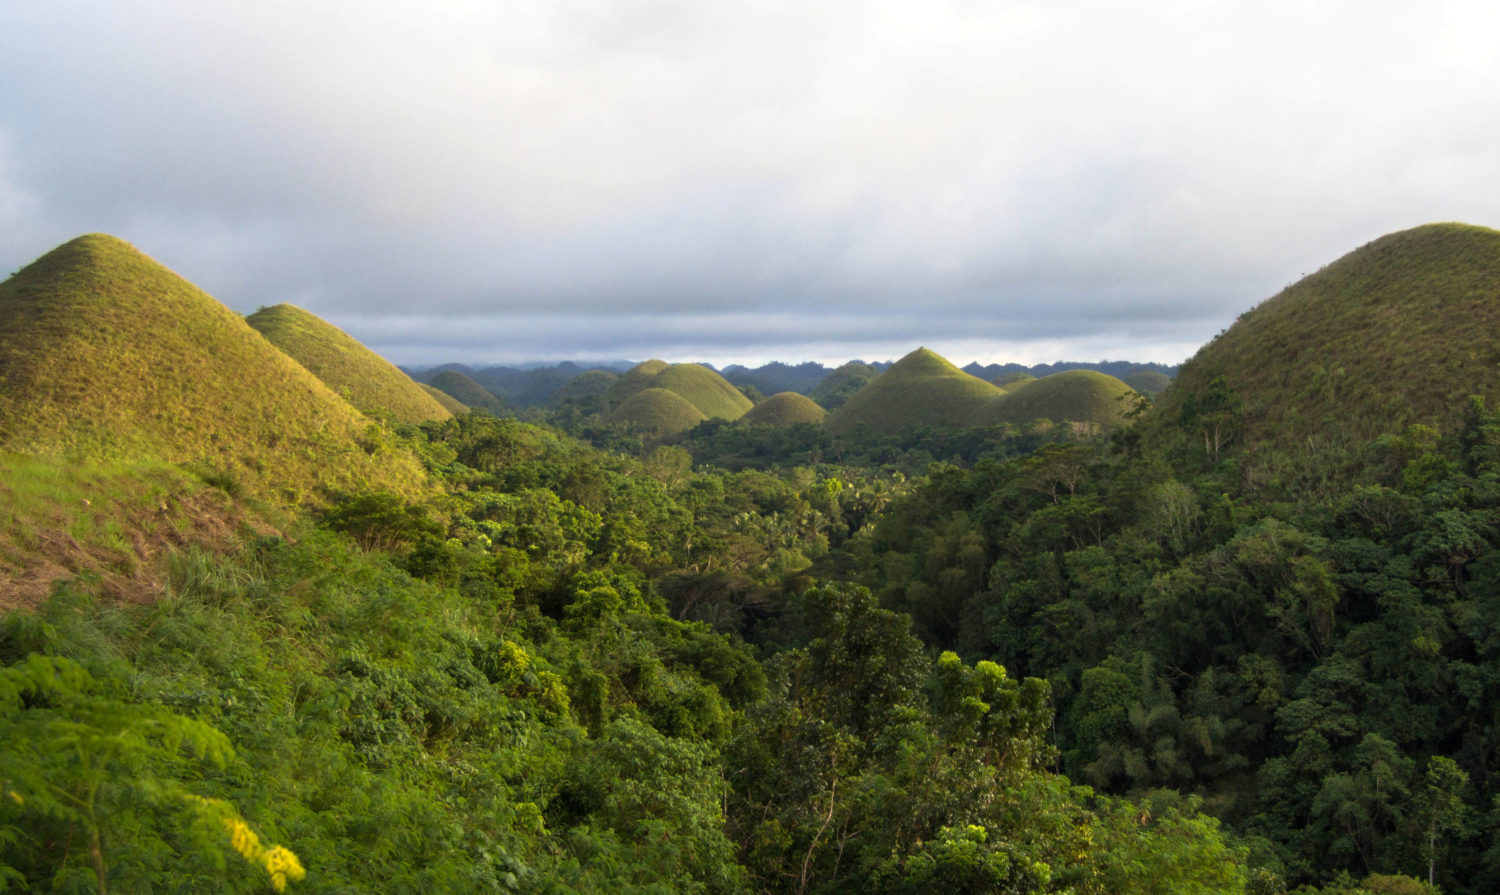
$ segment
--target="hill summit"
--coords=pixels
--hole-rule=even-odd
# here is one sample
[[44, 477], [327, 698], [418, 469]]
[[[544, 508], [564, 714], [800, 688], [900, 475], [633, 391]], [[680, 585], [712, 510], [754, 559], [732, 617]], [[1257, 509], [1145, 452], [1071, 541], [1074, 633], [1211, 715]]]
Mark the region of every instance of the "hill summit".
[[620, 405], [632, 395], [650, 388], [662, 389], [676, 394], [694, 407], [706, 418], [737, 419], [754, 405], [748, 398], [715, 371], [698, 364], [669, 364], [657, 358], [640, 364], [623, 374], [611, 384], [608, 395], [612, 403]]
[[1356, 450], [1378, 435], [1420, 422], [1448, 429], [1457, 423], [1470, 394], [1500, 399], [1500, 230], [1443, 222], [1390, 234], [1347, 254], [1255, 307], [1188, 361], [1150, 416], [1153, 435], [1183, 434], [1218, 382], [1219, 400], [1238, 409], [1233, 432], [1220, 434], [1234, 447], [1306, 450], [1319, 444], [1344, 445]]
[[306, 368], [335, 391], [345, 396], [358, 409], [365, 412], [388, 413], [398, 421], [412, 424], [449, 418], [452, 414], [404, 373], [340, 329], [305, 310], [287, 303], [261, 309], [247, 318], [248, 323], [274, 345]]
[[241, 480], [281, 500], [301, 501], [322, 487], [373, 486], [410, 493], [424, 480], [417, 462], [405, 451], [387, 447], [379, 429], [315, 376], [262, 338], [242, 317], [124, 241], [104, 234], [77, 237], [40, 258], [0, 285], [0, 447], [16, 452], [56, 456], [199, 463]]
[[850, 397], [844, 405], [829, 415], [826, 425], [835, 434], [849, 434], [862, 424], [879, 433], [928, 426], [966, 426], [1002, 393], [1001, 389], [962, 371], [943, 357], [924, 347], [909, 353]]

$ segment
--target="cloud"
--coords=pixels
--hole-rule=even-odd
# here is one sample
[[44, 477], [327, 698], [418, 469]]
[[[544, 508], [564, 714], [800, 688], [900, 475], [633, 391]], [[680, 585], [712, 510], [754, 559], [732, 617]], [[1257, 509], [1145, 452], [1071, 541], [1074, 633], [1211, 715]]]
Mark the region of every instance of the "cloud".
[[286, 1], [132, 4], [20, 0], [0, 11], [0, 245], [16, 265], [79, 231], [108, 230], [132, 241], [240, 310], [287, 300], [383, 335], [397, 359], [481, 349], [472, 333], [495, 333], [494, 350], [538, 357], [752, 351], [758, 354], [946, 341], [1023, 352], [1044, 345], [1136, 357], [1190, 349], [1282, 285], [1382, 233], [1433, 220], [1500, 221], [1500, 62], [1487, 44], [1500, 15], [1489, 3], [1292, 2], [1123, 5], [1103, 2], [689, 2], [685, 0], [316, 4]]

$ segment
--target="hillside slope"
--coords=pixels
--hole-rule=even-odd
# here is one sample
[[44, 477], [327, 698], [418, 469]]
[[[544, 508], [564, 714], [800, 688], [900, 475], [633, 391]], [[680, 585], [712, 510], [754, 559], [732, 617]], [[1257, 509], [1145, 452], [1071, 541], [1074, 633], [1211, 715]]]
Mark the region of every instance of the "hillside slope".
[[412, 424], [449, 418], [452, 414], [424, 391], [415, 381], [342, 330], [307, 311], [287, 303], [260, 309], [245, 320], [274, 345], [306, 368], [336, 392], [344, 396], [358, 409], [365, 412], [388, 413], [398, 421]]
[[1046, 419], [1056, 423], [1069, 422], [1096, 430], [1105, 430], [1121, 425], [1135, 405], [1136, 391], [1114, 377], [1094, 371], [1076, 370], [1014, 383], [974, 418], [977, 424], [1009, 423], [1023, 425], [1034, 420]]
[[825, 409], [806, 396], [794, 392], [786, 391], [771, 396], [762, 401], [742, 416], [738, 422], [750, 425], [786, 426], [804, 422], [820, 422], [827, 416]]
[[1374, 436], [1419, 422], [1451, 430], [1472, 393], [1487, 396], [1492, 407], [1500, 396], [1500, 232], [1483, 227], [1447, 223], [1426, 225], [1382, 237], [1346, 255], [1242, 315], [1237, 322], [1188, 361], [1149, 417], [1149, 433], [1156, 438], [1182, 437], [1194, 424], [1190, 417], [1221, 376], [1239, 410], [1227, 445], [1258, 451], [1306, 448], [1321, 443], [1357, 451]]
[[709, 418], [686, 399], [674, 392], [661, 388], [647, 388], [630, 395], [605, 419], [609, 424], [630, 433], [655, 438], [683, 433]]
[[486, 389], [475, 380], [466, 374], [456, 370], [445, 370], [438, 373], [429, 380], [429, 385], [454, 399], [466, 407], [482, 409], [497, 415], [508, 413], [510, 409], [506, 402]]
[[315, 501], [322, 490], [373, 487], [413, 493], [426, 479], [410, 453], [388, 446], [380, 428], [257, 333], [240, 316], [121, 239], [95, 233], [72, 240], [43, 256], [0, 285], [0, 449], [39, 455], [194, 463], [283, 502]]
[[944, 358], [925, 348], [919, 348], [903, 358], [848, 399], [842, 407], [828, 416], [827, 427], [836, 434], [847, 434], [864, 424], [873, 432], [889, 432], [926, 426], [966, 426], [996, 398], [1003, 393], [996, 386], [965, 373]]

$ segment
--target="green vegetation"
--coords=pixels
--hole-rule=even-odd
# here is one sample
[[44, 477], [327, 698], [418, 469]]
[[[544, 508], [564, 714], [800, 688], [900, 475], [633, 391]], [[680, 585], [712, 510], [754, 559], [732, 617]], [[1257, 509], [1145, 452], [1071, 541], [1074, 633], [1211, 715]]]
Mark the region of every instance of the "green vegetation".
[[1076, 370], [1014, 384], [974, 417], [974, 422], [982, 424], [1006, 423], [1022, 425], [1038, 420], [1048, 420], [1058, 423], [1066, 422], [1089, 432], [1107, 431], [1120, 426], [1139, 401], [1139, 395], [1126, 384], [1111, 376], [1093, 371]]
[[469, 412], [469, 407], [450, 395], [426, 383], [416, 383], [419, 387], [452, 415]]
[[1144, 370], [1126, 377], [1123, 381], [1136, 391], [1154, 398], [1166, 390], [1172, 384], [1172, 378], [1156, 370]]
[[590, 370], [581, 374], [562, 386], [555, 394], [552, 401], [557, 404], [565, 400], [606, 395], [619, 375], [606, 370]]
[[98, 234], [80, 237], [48, 253], [0, 285], [0, 447], [17, 452], [74, 458], [186, 463], [286, 504], [320, 500], [327, 490], [380, 487], [415, 495], [424, 485], [417, 463], [379, 424], [364, 417], [309, 372], [268, 343], [238, 315], [120, 239]]
[[808, 397], [792, 392], [782, 392], [763, 400], [741, 417], [739, 422], [750, 425], [786, 426], [801, 423], [810, 423], [822, 422], [827, 412], [820, 406]]
[[866, 364], [856, 361], [852, 361], [832, 370], [810, 393], [811, 398], [830, 412], [840, 407], [878, 375], [878, 371]]
[[428, 384], [469, 408], [482, 409], [496, 415], [503, 415], [509, 411], [509, 407], [500, 399], [464, 373], [452, 370], [444, 370], [433, 376]]
[[647, 388], [629, 395], [606, 419], [610, 425], [627, 432], [647, 438], [656, 439], [684, 433], [708, 418], [686, 399], [674, 392], [661, 388]]
[[428, 395], [408, 376], [341, 330], [305, 310], [286, 304], [263, 308], [246, 318], [246, 322], [275, 346], [310, 371], [333, 390], [343, 395], [359, 410], [373, 414], [388, 414], [398, 422], [414, 424], [448, 417], [452, 413]]
[[1037, 377], [1027, 372], [1021, 371], [1013, 371], [1005, 373], [989, 381], [994, 385], [1004, 390], [1009, 390], [1013, 387], [1029, 382], [1035, 381]]
[[855, 394], [826, 421], [834, 434], [849, 434], [862, 425], [872, 432], [880, 433], [911, 429], [923, 426], [967, 426], [1001, 393], [999, 389], [960, 370], [945, 359], [925, 348], [919, 348], [906, 356]]
[[748, 398], [716, 372], [697, 364], [669, 364], [660, 360], [649, 360], [624, 373], [611, 385], [608, 395], [613, 404], [620, 407], [629, 397], [647, 389], [661, 389], [675, 393], [693, 406], [706, 418], [737, 419], [754, 405]]

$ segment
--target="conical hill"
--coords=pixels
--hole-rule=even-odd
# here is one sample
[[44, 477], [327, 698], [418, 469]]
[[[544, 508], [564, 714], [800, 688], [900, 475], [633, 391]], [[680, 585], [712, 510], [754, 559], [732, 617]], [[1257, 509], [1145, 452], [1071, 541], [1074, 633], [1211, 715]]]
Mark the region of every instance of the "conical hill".
[[779, 393], [765, 399], [744, 414], [740, 419], [740, 423], [752, 425], [790, 426], [798, 423], [823, 421], [827, 412], [809, 397], [793, 392], [788, 391]]
[[0, 447], [21, 453], [121, 460], [148, 460], [202, 464], [266, 496], [290, 502], [314, 499], [322, 489], [380, 488], [410, 493], [421, 489], [425, 479], [416, 460], [405, 451], [388, 446], [378, 428], [312, 374], [271, 345], [234, 312], [127, 243], [113, 237], [95, 234], [73, 239], [29, 265], [0, 285]]
[[752, 407], [753, 403], [742, 393], [716, 372], [698, 364], [668, 364], [664, 361], [653, 359], [638, 365], [620, 376], [610, 387], [608, 395], [612, 403], [619, 405], [635, 393], [651, 388], [663, 389], [674, 393], [686, 400], [707, 418], [737, 419]]
[[467, 413], [470, 408], [451, 396], [427, 383], [416, 383], [419, 387], [452, 415]]
[[625, 399], [606, 419], [609, 424], [630, 433], [652, 438], [658, 438], [683, 433], [708, 419], [698, 408], [677, 393], [661, 388], [647, 388], [634, 393]]
[[[1201, 433], [1187, 431], [1207, 417], [1196, 411], [1206, 404], [1239, 406], [1231, 431], [1219, 433], [1228, 448], [1305, 450], [1318, 444], [1342, 445], [1356, 452], [1376, 436], [1422, 422], [1448, 431], [1457, 423], [1470, 395], [1484, 395], [1492, 408], [1500, 401], [1500, 231], [1446, 222], [1389, 234], [1346, 255], [1252, 309], [1182, 366], [1177, 378], [1150, 413], [1148, 432], [1154, 437], [1201, 438]], [[1218, 377], [1224, 377], [1217, 396], [1209, 396]]]
[[826, 409], [832, 411], [842, 406], [854, 394], [879, 375], [879, 371], [868, 365], [858, 361], [850, 361], [831, 371], [810, 393], [811, 398]]
[[429, 383], [432, 387], [448, 395], [468, 408], [479, 408], [498, 415], [512, 412], [510, 406], [471, 377], [457, 370], [444, 370], [431, 377]]
[[288, 304], [279, 304], [260, 310], [246, 318], [248, 323], [274, 345], [298, 362], [361, 411], [389, 414], [398, 421], [412, 424], [449, 418], [452, 414], [404, 373], [340, 329], [307, 311]]
[[1096, 371], [1074, 370], [1013, 383], [974, 419], [975, 424], [1011, 423], [1019, 426], [1042, 418], [1057, 423], [1067, 422], [1091, 431], [1107, 430], [1123, 424], [1129, 411], [1134, 409], [1138, 397], [1135, 391], [1117, 378]]
[[974, 418], [1002, 393], [1000, 389], [961, 370], [937, 354], [925, 348], [919, 348], [904, 357], [856, 393], [826, 420], [828, 428], [837, 435], [850, 433], [863, 424], [873, 432], [888, 432], [927, 426], [972, 426]]

